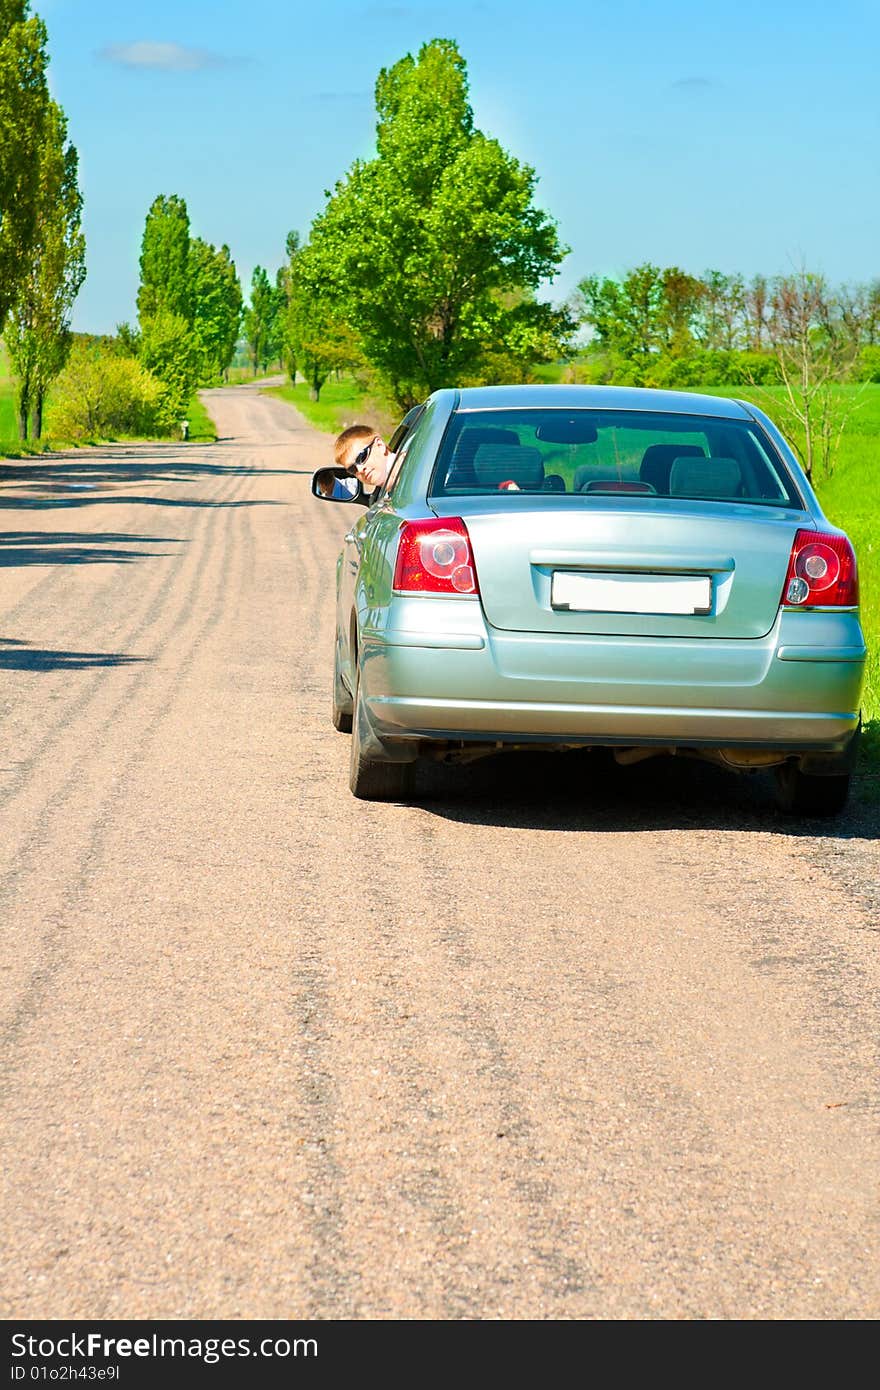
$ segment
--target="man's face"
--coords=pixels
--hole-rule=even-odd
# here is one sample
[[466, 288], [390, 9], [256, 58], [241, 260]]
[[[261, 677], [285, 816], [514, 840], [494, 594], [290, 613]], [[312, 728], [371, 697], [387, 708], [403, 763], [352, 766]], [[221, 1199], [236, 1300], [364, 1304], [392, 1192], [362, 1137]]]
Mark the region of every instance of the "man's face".
[[355, 468], [356, 475], [369, 491], [381, 486], [387, 478], [394, 456], [380, 436], [375, 435], [371, 444], [369, 440], [357, 444], [353, 444], [349, 452], [348, 467], [354, 466], [358, 455], [367, 450], [366, 458]]

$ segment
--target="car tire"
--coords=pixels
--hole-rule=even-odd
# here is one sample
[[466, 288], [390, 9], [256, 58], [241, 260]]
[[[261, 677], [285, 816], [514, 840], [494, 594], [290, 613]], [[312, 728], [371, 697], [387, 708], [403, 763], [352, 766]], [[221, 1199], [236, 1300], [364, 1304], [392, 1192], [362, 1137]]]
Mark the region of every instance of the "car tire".
[[819, 776], [802, 773], [795, 762], [787, 762], [776, 769], [776, 803], [783, 812], [793, 815], [822, 817], [838, 815], [844, 808], [849, 796], [851, 780], [850, 774]]
[[374, 801], [408, 801], [413, 794], [415, 783], [415, 762], [404, 763], [386, 762], [364, 755], [361, 734], [362, 721], [359, 670], [356, 666], [355, 675], [354, 712], [352, 726], [349, 783], [352, 794], [359, 799]]
[[343, 733], [351, 733], [353, 721], [353, 703], [352, 698], [342, 680], [339, 667], [339, 644], [335, 643], [331, 717], [333, 725], [336, 730]]

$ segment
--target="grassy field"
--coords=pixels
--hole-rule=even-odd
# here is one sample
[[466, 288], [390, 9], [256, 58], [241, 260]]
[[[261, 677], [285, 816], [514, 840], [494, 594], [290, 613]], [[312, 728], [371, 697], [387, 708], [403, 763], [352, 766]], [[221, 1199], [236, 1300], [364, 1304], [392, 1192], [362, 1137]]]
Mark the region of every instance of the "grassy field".
[[[877, 484], [880, 471], [880, 384], [863, 387], [839, 387], [840, 392], [855, 395], [857, 402], [842, 441], [833, 477], [816, 480], [816, 489], [828, 518], [847, 532], [855, 546], [860, 566], [862, 620], [870, 648], [863, 709], [868, 725], [865, 742], [874, 762], [880, 766], [880, 503]], [[326, 383], [318, 403], [309, 401], [305, 385], [276, 388], [270, 392], [294, 404], [316, 427], [333, 434], [359, 420], [389, 431], [402, 413], [387, 402], [365, 397], [352, 380]], [[752, 400], [774, 417], [774, 388], [753, 389], [741, 386], [715, 385], [699, 388], [711, 393]], [[542, 380], [558, 380], [562, 371], [552, 364], [542, 373]]]

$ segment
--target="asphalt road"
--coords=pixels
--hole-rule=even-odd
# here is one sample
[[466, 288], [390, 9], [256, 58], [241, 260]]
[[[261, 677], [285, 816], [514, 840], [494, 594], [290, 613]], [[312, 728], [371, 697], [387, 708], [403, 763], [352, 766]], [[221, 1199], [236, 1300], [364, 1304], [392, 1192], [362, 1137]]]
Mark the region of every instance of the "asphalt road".
[[328, 445], [285, 405], [239, 387], [209, 397], [222, 438], [215, 446], [131, 445], [0, 467], [0, 785], [2, 1316], [20, 1318], [876, 1318], [880, 1313], [878, 1201], [878, 818], [866, 786], [838, 824], [790, 826], [772, 809], [767, 786], [681, 762], [611, 770], [594, 758], [532, 758], [425, 772], [413, 806], [357, 803], [347, 791], [348, 740], [329, 721], [334, 558], [351, 512], [310, 499], [307, 479]]

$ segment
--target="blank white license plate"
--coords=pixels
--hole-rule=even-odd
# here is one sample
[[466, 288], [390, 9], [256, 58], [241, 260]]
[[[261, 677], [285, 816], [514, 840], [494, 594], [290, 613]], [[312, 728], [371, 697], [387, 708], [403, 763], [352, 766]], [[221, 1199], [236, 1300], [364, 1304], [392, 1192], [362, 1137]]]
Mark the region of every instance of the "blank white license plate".
[[554, 609], [582, 612], [691, 615], [711, 612], [711, 578], [707, 576], [690, 576], [617, 573], [591, 573], [556, 571], [552, 575], [551, 604]]

